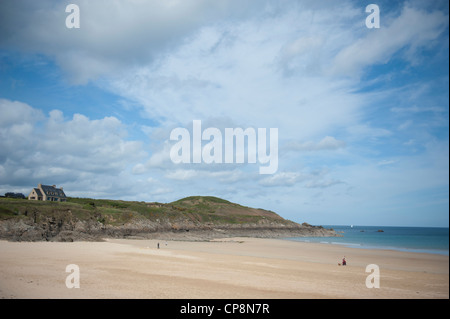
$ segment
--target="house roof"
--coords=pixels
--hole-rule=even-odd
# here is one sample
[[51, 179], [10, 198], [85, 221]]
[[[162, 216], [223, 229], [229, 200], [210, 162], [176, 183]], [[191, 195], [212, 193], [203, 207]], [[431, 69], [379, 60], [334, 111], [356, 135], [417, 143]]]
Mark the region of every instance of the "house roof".
[[66, 197], [66, 196], [63, 190], [52, 186], [45, 185], [41, 185], [41, 188], [47, 196], [53, 196]]
[[39, 197], [42, 197], [42, 193], [41, 192], [39, 189], [40, 188], [34, 188], [34, 190]]

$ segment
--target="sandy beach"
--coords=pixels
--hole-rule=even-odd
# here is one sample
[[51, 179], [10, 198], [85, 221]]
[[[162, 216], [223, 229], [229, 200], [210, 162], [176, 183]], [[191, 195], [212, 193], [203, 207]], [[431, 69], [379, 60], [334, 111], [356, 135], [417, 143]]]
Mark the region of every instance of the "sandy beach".
[[[265, 299], [332, 298], [449, 298], [449, 256], [381, 250], [369, 250], [322, 244], [294, 242], [276, 239], [228, 238], [209, 242], [202, 242], [114, 239], [107, 239], [103, 242], [14, 242], [0, 241], [0, 298], [147, 298], [151, 299], [206, 298], [218, 299], [239, 298]], [[368, 264], [377, 264], [380, 272], [380, 288], [366, 288], [366, 278], [371, 274], [365, 271]], [[66, 278], [74, 274], [65, 271], [68, 264], [76, 264], [79, 268], [80, 287], [68, 289], [66, 285]], [[345, 255], [348, 264], [344, 267], [337, 265]]]

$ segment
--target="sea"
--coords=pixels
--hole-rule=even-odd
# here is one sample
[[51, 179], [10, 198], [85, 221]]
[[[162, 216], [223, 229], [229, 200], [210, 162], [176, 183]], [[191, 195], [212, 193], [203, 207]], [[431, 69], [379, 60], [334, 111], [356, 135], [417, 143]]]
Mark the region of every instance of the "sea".
[[417, 252], [434, 254], [449, 255], [449, 228], [433, 227], [405, 227], [383, 226], [329, 225], [323, 225], [324, 228], [332, 228], [343, 237], [293, 237], [284, 239], [305, 242], [312, 242], [346, 246], [348, 247], [370, 249], [383, 249], [399, 251]]

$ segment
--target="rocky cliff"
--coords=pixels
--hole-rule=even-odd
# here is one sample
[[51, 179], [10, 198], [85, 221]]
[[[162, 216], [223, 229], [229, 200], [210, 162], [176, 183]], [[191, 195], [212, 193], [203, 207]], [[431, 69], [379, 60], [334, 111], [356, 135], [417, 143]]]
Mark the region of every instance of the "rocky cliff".
[[242, 236], [253, 237], [289, 237], [312, 236], [339, 236], [332, 230], [326, 229], [320, 226], [313, 226], [306, 223], [300, 224], [284, 219], [275, 213], [267, 210], [246, 207], [215, 197], [203, 197], [197, 196], [186, 198], [169, 204], [71, 198], [68, 202], [62, 203], [30, 201], [18, 199], [0, 199], [0, 238], [15, 241], [96, 241], [105, 238], [149, 238], [191, 240], [208, 240], [213, 238]]

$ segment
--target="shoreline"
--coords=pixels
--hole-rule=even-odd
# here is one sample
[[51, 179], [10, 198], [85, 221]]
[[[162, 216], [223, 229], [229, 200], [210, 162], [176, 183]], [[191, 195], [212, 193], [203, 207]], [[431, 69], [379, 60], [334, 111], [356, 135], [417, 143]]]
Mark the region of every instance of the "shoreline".
[[280, 238], [280, 239], [298, 242], [309, 243], [313, 244], [316, 243], [327, 245], [343, 246], [344, 247], [357, 249], [378, 250], [384, 250], [402, 252], [418, 253], [425, 254], [438, 255], [449, 256], [449, 250], [438, 249], [428, 248], [407, 248], [391, 246], [382, 246], [368, 245], [353, 243], [329, 242], [324, 241], [322, 242], [306, 241], [294, 239], [297, 238], [302, 238], [300, 237], [291, 237], [289, 238]]
[[[0, 298], [76, 298], [99, 299], [109, 298], [170, 299], [324, 299], [417, 299], [449, 299], [449, 257], [444, 255], [346, 247], [320, 243], [309, 243], [279, 239], [235, 237], [200, 241], [172, 241], [164, 239], [115, 239], [107, 238], [102, 242], [16, 242], [0, 241]], [[67, 277], [66, 266], [70, 264], [77, 264], [80, 270], [80, 289], [68, 289], [65, 284]], [[366, 279], [370, 272], [365, 272], [368, 264], [377, 264], [380, 270], [380, 288], [367, 288]], [[344, 255], [348, 266], [338, 266]]]

